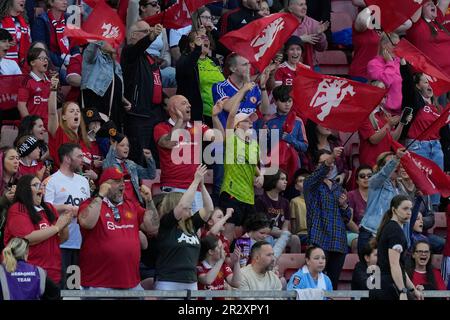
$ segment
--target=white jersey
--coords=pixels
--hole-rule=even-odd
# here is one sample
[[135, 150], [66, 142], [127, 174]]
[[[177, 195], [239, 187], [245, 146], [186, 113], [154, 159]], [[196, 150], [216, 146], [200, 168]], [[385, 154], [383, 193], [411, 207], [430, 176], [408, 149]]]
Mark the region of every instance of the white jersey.
[[[46, 188], [44, 200], [54, 205], [69, 204], [67, 205], [79, 206], [81, 202], [91, 197], [90, 196], [90, 189], [88, 181], [86, 178], [75, 173], [73, 177], [66, 177], [61, 171], [58, 171], [44, 181]], [[81, 235], [79, 226], [75, 217], [69, 225], [69, 239], [61, 245], [61, 248], [70, 249], [80, 249], [81, 245]]]

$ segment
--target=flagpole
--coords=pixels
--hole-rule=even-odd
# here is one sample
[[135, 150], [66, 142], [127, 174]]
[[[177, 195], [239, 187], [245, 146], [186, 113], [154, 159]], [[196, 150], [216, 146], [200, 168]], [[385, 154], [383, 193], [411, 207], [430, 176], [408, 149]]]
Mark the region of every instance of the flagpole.
[[352, 133], [349, 137], [344, 143], [342, 146], [342, 147], [346, 147], [345, 146], [353, 136], [356, 132], [356, 131]]

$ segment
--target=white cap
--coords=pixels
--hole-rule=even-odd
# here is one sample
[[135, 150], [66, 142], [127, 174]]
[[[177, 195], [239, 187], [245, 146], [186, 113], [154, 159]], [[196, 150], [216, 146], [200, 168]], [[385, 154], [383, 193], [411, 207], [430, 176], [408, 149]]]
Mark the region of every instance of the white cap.
[[252, 123], [256, 121], [258, 119], [258, 115], [255, 112], [250, 114], [244, 113], [241, 112], [241, 113], [236, 114], [234, 121], [234, 126], [232, 127], [236, 128], [237, 125], [248, 118]]

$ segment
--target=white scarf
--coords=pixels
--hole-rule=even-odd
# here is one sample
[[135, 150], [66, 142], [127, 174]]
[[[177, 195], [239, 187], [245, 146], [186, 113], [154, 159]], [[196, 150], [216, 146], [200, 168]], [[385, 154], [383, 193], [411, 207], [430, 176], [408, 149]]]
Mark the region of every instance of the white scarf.
[[[327, 290], [326, 284], [325, 281], [324, 275], [321, 271], [318, 275], [317, 289]], [[306, 265], [304, 265], [302, 269], [302, 271], [304, 274], [308, 274], [310, 273]]]

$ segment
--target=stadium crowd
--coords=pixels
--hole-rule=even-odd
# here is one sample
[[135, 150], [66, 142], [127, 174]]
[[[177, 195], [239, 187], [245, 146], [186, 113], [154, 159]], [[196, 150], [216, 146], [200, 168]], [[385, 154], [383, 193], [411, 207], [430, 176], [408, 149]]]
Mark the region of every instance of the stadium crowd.
[[[450, 172], [450, 124], [427, 131], [448, 108], [450, 91], [435, 96], [431, 78], [397, 55], [396, 46], [405, 38], [423, 52], [450, 78], [450, 0], [423, 1], [420, 9], [391, 34], [367, 26], [371, 11], [363, 0], [346, 1], [355, 9], [351, 44], [342, 44], [330, 26], [333, 0], [252, 0], [206, 1], [191, 14], [191, 25], [176, 29], [149, 20], [178, 1], [142, 0], [0, 0], [0, 87], [9, 76], [24, 75], [14, 86], [18, 97], [12, 108], [0, 108], [1, 143], [0, 156], [0, 281], [0, 299], [59, 299], [61, 289], [102, 290], [298, 290], [299, 298], [324, 298], [319, 293], [302, 289], [337, 290], [347, 254], [359, 255], [351, 285], [353, 290], [371, 290], [370, 299], [423, 300], [423, 290], [450, 290], [450, 238], [432, 233], [436, 213], [450, 215], [449, 199], [420, 189], [404, 167], [402, 159], [412, 152], [429, 159], [444, 172]], [[347, 52], [351, 58], [349, 72], [340, 76], [386, 90], [386, 95], [352, 136], [317, 123], [299, 112], [292, 94], [302, 95], [301, 88], [294, 85], [297, 76], [312, 71], [323, 74], [319, 56], [331, 49]], [[291, 15], [300, 23], [266, 68], [258, 71], [245, 56], [231, 51], [218, 39], [279, 11]], [[102, 39], [81, 42], [65, 34], [74, 6], [81, 9], [81, 20], [85, 22], [100, 3], [113, 10], [125, 25], [126, 37], [120, 44]], [[292, 275], [280, 271], [280, 256], [304, 253], [305, 261]], [[278, 169], [262, 157], [283, 150]], [[71, 275], [78, 267], [82, 288], [74, 288]], [[443, 255], [440, 271], [432, 266], [433, 254]], [[379, 273], [381, 288], [370, 287]], [[289, 163], [284, 162], [286, 152], [294, 156]], [[394, 149], [393, 141], [408, 146]]]

